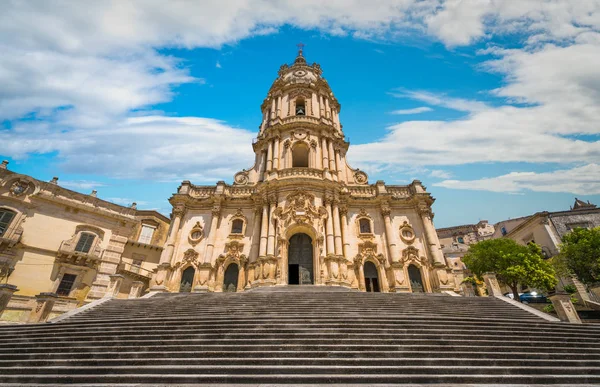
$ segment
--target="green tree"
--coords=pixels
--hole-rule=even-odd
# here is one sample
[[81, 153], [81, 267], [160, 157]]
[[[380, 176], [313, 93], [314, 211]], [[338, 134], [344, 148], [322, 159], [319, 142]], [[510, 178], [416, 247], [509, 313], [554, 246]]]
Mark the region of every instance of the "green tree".
[[511, 288], [515, 300], [520, 300], [518, 293], [518, 285], [533, 287], [545, 290], [552, 290], [556, 285], [557, 281], [554, 269], [550, 263], [544, 260], [540, 247], [533, 243], [526, 246], [520, 245], [510, 238], [499, 238], [480, 242], [470, 246], [469, 250], [463, 258], [464, 263], [471, 272], [480, 277], [487, 272], [496, 272], [497, 279]]
[[576, 228], [571, 232], [563, 236], [560, 248], [561, 252], [556, 258], [555, 265], [560, 274], [569, 274], [574, 275], [582, 282], [589, 285], [600, 282], [600, 226], [593, 229]]

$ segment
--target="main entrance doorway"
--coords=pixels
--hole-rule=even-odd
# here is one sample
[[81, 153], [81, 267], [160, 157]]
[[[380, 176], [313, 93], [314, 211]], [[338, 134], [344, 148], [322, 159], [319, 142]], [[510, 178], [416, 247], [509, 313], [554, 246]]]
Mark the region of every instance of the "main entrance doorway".
[[313, 284], [314, 279], [313, 260], [313, 249], [312, 240], [307, 234], [300, 233], [292, 236], [289, 241], [288, 264], [288, 284], [293, 285], [298, 285]]
[[374, 263], [367, 261], [364, 265], [365, 289], [368, 292], [380, 292], [379, 281], [377, 269]]

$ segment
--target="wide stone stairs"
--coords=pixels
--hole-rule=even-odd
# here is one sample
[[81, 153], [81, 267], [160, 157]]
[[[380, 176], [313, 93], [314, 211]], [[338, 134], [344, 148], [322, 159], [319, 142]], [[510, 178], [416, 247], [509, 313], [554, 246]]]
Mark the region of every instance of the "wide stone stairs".
[[0, 327], [0, 385], [68, 384], [81, 385], [133, 385], [238, 384], [464, 384], [527, 384], [600, 385], [600, 327], [548, 322], [515, 306], [494, 298], [467, 298], [442, 295], [365, 293], [332, 287], [290, 286], [257, 289], [242, 293], [216, 293], [158, 294], [149, 298], [130, 300], [113, 299], [59, 323]]

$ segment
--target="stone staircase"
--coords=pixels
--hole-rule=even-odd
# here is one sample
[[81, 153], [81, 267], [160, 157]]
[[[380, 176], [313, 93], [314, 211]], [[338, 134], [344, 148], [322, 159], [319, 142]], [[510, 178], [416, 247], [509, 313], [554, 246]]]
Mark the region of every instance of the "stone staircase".
[[58, 323], [0, 327], [0, 385], [79, 385], [294, 384], [421, 384], [435, 383], [451, 385], [529, 384], [600, 385], [600, 327], [548, 322], [500, 300], [492, 298], [466, 298], [441, 295], [364, 293], [333, 287], [290, 286], [257, 289], [243, 293], [158, 294], [151, 298], [130, 300], [111, 300]]

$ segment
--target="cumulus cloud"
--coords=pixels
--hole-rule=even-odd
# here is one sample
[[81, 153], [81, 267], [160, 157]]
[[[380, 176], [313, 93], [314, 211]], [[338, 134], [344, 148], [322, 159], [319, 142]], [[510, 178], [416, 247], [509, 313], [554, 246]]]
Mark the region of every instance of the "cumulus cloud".
[[55, 131], [51, 125], [39, 123], [25, 122], [18, 124], [13, 131], [6, 133], [3, 138], [3, 146], [5, 151], [17, 158], [32, 153], [59, 152], [62, 168], [67, 172], [103, 174], [119, 178], [150, 178], [157, 181], [179, 181], [183, 179], [192, 179], [196, 181], [211, 181], [230, 176], [241, 167], [251, 166], [253, 156], [248, 145], [252, 140], [252, 133], [228, 126], [223, 122], [210, 118], [187, 117], [142, 116], [129, 118], [118, 124], [109, 128], [89, 129], [74, 129], [66, 131]]
[[144, 112], [155, 104], [172, 100], [175, 86], [205, 80], [192, 77], [182, 62], [159, 51], [166, 47], [190, 49], [198, 47], [218, 48], [252, 36], [276, 33], [283, 25], [364, 39], [395, 41], [414, 35], [427, 36], [452, 48], [504, 34], [524, 37], [522, 47], [508, 49], [492, 46], [478, 53], [482, 56], [493, 55], [479, 70], [499, 73], [506, 83], [491, 93], [507, 102], [490, 107], [486, 102], [419, 90], [392, 90], [395, 96], [466, 113], [460, 120], [406, 122], [390, 126], [385, 137], [373, 143], [353, 146], [352, 154], [371, 170], [388, 170], [401, 166], [445, 165], [497, 161], [557, 162], [591, 164], [600, 157], [600, 142], [579, 140], [578, 135], [598, 135], [600, 79], [600, 1], [519, 1], [488, 0], [475, 2], [452, 0], [331, 0], [229, 2], [226, 8], [218, 1], [170, 1], [168, 7], [158, 0], [132, 1], [73, 2], [56, 0], [39, 2], [13, 1], [0, 4], [0, 120], [10, 120], [8, 128], [2, 129], [3, 153], [19, 159], [31, 153], [55, 152], [67, 171], [102, 173], [120, 177], [142, 177], [160, 179], [196, 178], [201, 179], [226, 178], [249, 159], [250, 133], [215, 119], [196, 117], [171, 118]]
[[418, 108], [407, 109], [403, 109], [391, 111], [390, 114], [397, 115], [402, 115], [417, 114], [431, 111], [434, 110], [429, 107], [416, 107]]
[[529, 172], [515, 172], [495, 177], [476, 180], [465, 181], [455, 180], [446, 180], [432, 184], [436, 186], [454, 189], [479, 190], [496, 192], [515, 193], [520, 193], [524, 191], [549, 192], [565, 192], [583, 195], [593, 195], [600, 194], [600, 165], [596, 164], [589, 164], [584, 166], [567, 169], [541, 173]]
[[74, 180], [70, 181], [59, 181], [59, 185], [69, 189], [82, 190], [89, 190], [94, 189], [100, 187], [106, 186], [106, 184], [100, 182], [88, 180]]

